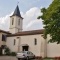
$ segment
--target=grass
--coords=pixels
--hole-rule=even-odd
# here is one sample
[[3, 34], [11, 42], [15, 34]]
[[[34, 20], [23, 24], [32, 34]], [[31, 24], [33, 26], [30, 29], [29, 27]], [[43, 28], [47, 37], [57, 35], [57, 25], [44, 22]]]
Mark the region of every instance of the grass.
[[53, 59], [42, 59], [45, 60], [55, 60]]
[[42, 60], [54, 60], [54, 58], [45, 58]]

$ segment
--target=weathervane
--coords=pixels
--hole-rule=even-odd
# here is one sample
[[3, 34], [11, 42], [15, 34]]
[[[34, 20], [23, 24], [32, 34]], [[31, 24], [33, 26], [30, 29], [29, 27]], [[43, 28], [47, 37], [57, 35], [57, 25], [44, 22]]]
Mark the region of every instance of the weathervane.
[[19, 2], [19, 0], [17, 3], [18, 6]]

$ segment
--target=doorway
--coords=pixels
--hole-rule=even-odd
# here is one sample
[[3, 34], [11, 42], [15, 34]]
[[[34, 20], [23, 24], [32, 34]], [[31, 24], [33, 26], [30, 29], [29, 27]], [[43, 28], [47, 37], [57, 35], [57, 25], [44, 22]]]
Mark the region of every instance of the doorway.
[[26, 46], [22, 46], [22, 51], [28, 51], [28, 48], [30, 47]]

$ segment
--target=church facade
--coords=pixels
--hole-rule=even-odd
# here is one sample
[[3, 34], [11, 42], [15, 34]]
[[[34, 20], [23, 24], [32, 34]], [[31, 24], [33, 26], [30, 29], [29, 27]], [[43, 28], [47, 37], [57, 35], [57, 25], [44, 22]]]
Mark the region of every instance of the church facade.
[[17, 6], [12, 16], [10, 16], [10, 29], [9, 27], [10, 31], [9, 32], [1, 30], [0, 31], [0, 48], [3, 50], [6, 46], [9, 47], [9, 50], [10, 48], [11, 52], [16, 52], [25, 51], [29, 51], [33, 52], [36, 56], [41, 57], [41, 56], [44, 57], [56, 57], [60, 56], [60, 44], [52, 43], [48, 43], [48, 41], [50, 38], [49, 34], [47, 39], [42, 38], [44, 37], [43, 36], [44, 29], [37, 30], [27, 31], [22, 31], [23, 19], [21, 16], [19, 9], [19, 7]]

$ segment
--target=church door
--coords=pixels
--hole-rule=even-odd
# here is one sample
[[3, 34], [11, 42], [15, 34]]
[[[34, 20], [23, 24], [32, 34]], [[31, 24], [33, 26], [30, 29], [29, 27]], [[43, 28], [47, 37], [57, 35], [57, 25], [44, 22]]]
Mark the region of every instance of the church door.
[[22, 46], [22, 51], [28, 51], [28, 46]]

